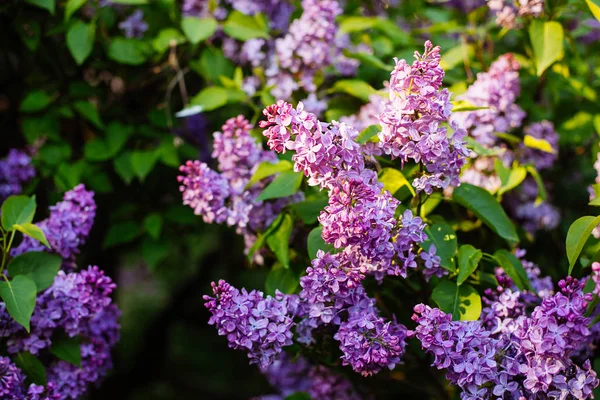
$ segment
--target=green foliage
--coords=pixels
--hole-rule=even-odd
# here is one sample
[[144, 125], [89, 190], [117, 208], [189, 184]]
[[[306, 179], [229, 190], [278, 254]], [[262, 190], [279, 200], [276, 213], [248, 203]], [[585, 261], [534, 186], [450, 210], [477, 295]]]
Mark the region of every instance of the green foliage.
[[38, 292], [46, 289], [51, 286], [57, 273], [60, 268], [62, 261], [61, 256], [43, 252], [26, 252], [12, 259], [8, 264], [7, 269], [10, 276], [15, 277], [21, 275], [26, 276], [34, 282]]
[[440, 222], [429, 226], [424, 230], [427, 235], [427, 239], [422, 245], [425, 250], [429, 251], [430, 246], [434, 244], [436, 248], [436, 253], [441, 259], [440, 265], [451, 272], [456, 272], [455, 260], [455, 256], [457, 249], [457, 239], [456, 234], [452, 227], [445, 222]]
[[566, 239], [566, 251], [569, 263], [569, 275], [570, 275], [577, 260], [592, 232], [594, 228], [600, 224], [600, 216], [596, 217], [590, 216], [585, 216], [576, 220], [569, 228]]
[[302, 182], [302, 173], [291, 171], [284, 171], [279, 174], [257, 197], [257, 201], [261, 201], [278, 198], [281, 198], [293, 195], [297, 192]]
[[478, 292], [471, 285], [465, 284], [459, 285], [455, 282], [444, 279], [435, 287], [432, 293], [432, 298], [442, 311], [452, 314], [454, 320], [477, 320], [481, 313], [481, 298]]
[[70, 363], [78, 367], [81, 367], [81, 338], [77, 336], [73, 337], [68, 337], [67, 335], [63, 335], [52, 339], [52, 345], [50, 350], [53, 355], [62, 360]]
[[25, 328], [29, 333], [30, 327], [30, 321], [36, 302], [36, 297], [37, 289], [33, 280], [27, 276], [23, 275], [19, 275], [10, 280], [6, 279], [0, 282], [0, 297], [6, 303], [6, 308], [15, 321]]

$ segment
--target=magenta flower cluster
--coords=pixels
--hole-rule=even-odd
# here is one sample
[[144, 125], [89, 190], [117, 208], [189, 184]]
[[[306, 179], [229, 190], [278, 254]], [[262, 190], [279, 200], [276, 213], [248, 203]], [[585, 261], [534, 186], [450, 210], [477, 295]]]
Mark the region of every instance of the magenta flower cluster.
[[[301, 199], [301, 195], [267, 201], [256, 200], [258, 196], [273, 178], [266, 178], [247, 188], [253, 174], [262, 162], [277, 163], [277, 158], [273, 152], [263, 150], [250, 133], [252, 126], [242, 115], [227, 121], [222, 128], [222, 132], [215, 132], [212, 156], [217, 162], [218, 172], [212, 169], [205, 163], [198, 161], [189, 161], [179, 169], [184, 174], [178, 178], [181, 184], [180, 189], [183, 195], [183, 203], [191, 207], [196, 215], [201, 215], [205, 223], [215, 223], [235, 226], [238, 233], [243, 236], [248, 250], [256, 241], [256, 234], [267, 228], [286, 205]], [[255, 253], [255, 262], [262, 263], [261, 253]]]
[[592, 295], [583, 293], [583, 283], [569, 277], [559, 283], [559, 292], [542, 300], [529, 316], [525, 314], [517, 295], [508, 290], [503, 293], [499, 302], [490, 306], [498, 318], [505, 316], [511, 324], [502, 323], [493, 330], [489, 330], [479, 321], [452, 321], [451, 316], [441, 311], [422, 304], [416, 306], [413, 319], [418, 325], [411, 335], [419, 339], [424, 350], [434, 356], [434, 367], [447, 370], [446, 377], [462, 389], [461, 399], [507, 398], [572, 398], [583, 399], [592, 398], [592, 391], [598, 384], [598, 379], [588, 360], [580, 364], [571, 358], [588, 339], [590, 335], [589, 324], [591, 319], [584, 315]]
[[459, 185], [458, 176], [468, 154], [463, 141], [466, 132], [455, 123], [451, 123], [452, 133], [448, 133], [443, 124], [449, 121], [452, 105], [449, 100], [450, 94], [447, 89], [441, 89], [444, 72], [440, 65], [440, 46], [433, 47], [430, 41], [426, 41], [423, 55], [415, 51], [415, 60], [411, 66], [404, 60], [396, 60], [396, 65], [391, 75], [389, 89], [389, 101], [380, 116], [382, 130], [379, 134], [379, 142], [384, 153], [395, 159], [400, 159], [402, 163], [412, 160], [416, 163], [421, 163], [425, 168], [421, 176], [413, 181], [416, 190], [431, 194], [434, 189]]
[[31, 157], [27, 152], [15, 149], [11, 149], [6, 157], [0, 161], [0, 202], [2, 202], [11, 195], [16, 195], [21, 193], [23, 189], [23, 185], [27, 184], [36, 174], [35, 170], [31, 162]]

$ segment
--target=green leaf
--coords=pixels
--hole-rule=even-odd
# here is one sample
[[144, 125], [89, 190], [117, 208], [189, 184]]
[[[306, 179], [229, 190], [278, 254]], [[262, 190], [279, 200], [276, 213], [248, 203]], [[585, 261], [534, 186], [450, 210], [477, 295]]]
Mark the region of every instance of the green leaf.
[[81, 368], [81, 340], [79, 336], [69, 337], [67, 335], [55, 336], [52, 339], [52, 345], [49, 351], [58, 358]]
[[590, 201], [589, 205], [592, 206], [600, 206], [600, 197], [596, 197]]
[[299, 283], [299, 278], [295, 274], [292, 269], [283, 267], [277, 263], [270, 271], [265, 282], [265, 290], [267, 294], [274, 296], [277, 290], [278, 290], [286, 294], [293, 294]]
[[157, 53], [161, 54], [168, 50], [171, 46], [173, 44], [177, 45], [185, 42], [186, 38], [177, 30], [173, 28], [167, 28], [161, 30], [158, 35], [153, 42], [153, 48]]
[[141, 230], [139, 225], [132, 221], [128, 221], [111, 225], [105, 237], [103, 247], [106, 249], [115, 246], [131, 242], [137, 238], [141, 234]]
[[523, 143], [527, 147], [535, 149], [544, 152], [553, 154], [557, 152], [555, 150], [552, 146], [546, 139], [536, 138], [530, 135], [525, 135]]
[[532, 45], [537, 75], [541, 76], [548, 67], [563, 56], [563, 48], [564, 34], [562, 26], [559, 22], [553, 21], [545, 21], [534, 18], [529, 27], [529, 37]]
[[471, 245], [467, 244], [460, 247], [458, 254], [458, 267], [459, 265], [457, 280], [457, 284], [459, 285], [463, 284], [472, 273], [476, 270], [483, 255], [482, 251], [476, 248]]
[[350, 95], [360, 99], [365, 102], [369, 102], [369, 97], [377, 91], [366, 82], [356, 79], [350, 80], [341, 80], [337, 81], [331, 89], [329, 89], [329, 93], [346, 93]]
[[373, 138], [377, 136], [380, 131], [381, 133], [381, 126], [379, 125], [371, 125], [363, 130], [358, 136], [356, 140], [357, 144], [364, 144], [371, 140]]
[[421, 245], [427, 252], [432, 244], [434, 244], [436, 248], [436, 253], [440, 258], [442, 267], [443, 267], [451, 272], [456, 272], [455, 262], [454, 258], [457, 250], [457, 239], [456, 234], [450, 225], [445, 222], [440, 222], [426, 227], [425, 232], [427, 235], [427, 240]]
[[600, 21], [600, 6], [597, 1], [598, 0], [586, 0], [586, 2], [590, 10], [595, 18], [599, 21]]
[[131, 183], [135, 175], [132, 164], [131, 157], [131, 153], [125, 152], [117, 157], [113, 162], [113, 165], [117, 173], [123, 180], [128, 186]]
[[66, 41], [68, 49], [78, 65], [80, 65], [88, 58], [92, 51], [94, 45], [96, 28], [94, 24], [87, 24], [77, 19], [69, 28], [66, 37]]
[[310, 260], [316, 259], [317, 250], [321, 250], [325, 252], [334, 253], [335, 249], [332, 245], [325, 242], [322, 238], [322, 226], [319, 226], [313, 229], [312, 229], [307, 238], [307, 248]]
[[104, 125], [101, 120], [97, 109], [95, 105], [90, 102], [86, 101], [77, 101], [72, 105], [78, 113], [84, 118], [90, 122], [95, 126], [100, 129], [104, 128]]
[[87, 0], [68, 0], [65, 6], [65, 11], [64, 22], [68, 22], [72, 15], [78, 10], [85, 4]]
[[13, 228], [18, 231], [37, 240], [49, 248], [50, 248], [50, 244], [49, 244], [45, 235], [41, 228], [31, 223], [24, 223], [20, 224], [13, 224]]
[[568, 274], [571, 275], [575, 263], [594, 228], [600, 224], [600, 216], [596, 217], [590, 216], [585, 216], [576, 220], [569, 228], [566, 240], [566, 250], [569, 263], [569, 269]]
[[152, 270], [156, 269], [159, 264], [169, 256], [169, 244], [163, 240], [162, 241], [154, 240], [150, 238], [146, 237], [142, 242], [141, 253], [143, 258]]
[[304, 223], [308, 225], [316, 223], [321, 212], [328, 203], [328, 198], [318, 198], [316, 199], [308, 199], [302, 202], [296, 203], [291, 205], [291, 208], [296, 211], [297, 214]]
[[273, 252], [279, 261], [285, 268], [289, 268], [290, 263], [289, 242], [293, 227], [293, 218], [288, 214], [284, 214], [278, 227], [265, 238], [269, 247]]
[[37, 112], [43, 110], [53, 102], [56, 96], [50, 96], [45, 92], [41, 90], [34, 90], [29, 92], [23, 100], [20, 106], [20, 112]]
[[296, 193], [300, 187], [303, 175], [299, 172], [289, 171], [284, 171], [279, 174], [259, 195], [256, 200], [261, 201], [290, 196]]
[[135, 151], [131, 153], [131, 164], [133, 171], [140, 181], [144, 181], [147, 175], [151, 172], [155, 165], [157, 160], [157, 153], [151, 149], [147, 151]]
[[407, 187], [412, 195], [415, 196], [416, 194], [411, 184], [400, 171], [394, 168], [383, 168], [378, 174], [379, 181], [383, 184], [384, 190], [388, 190], [393, 196], [401, 187]]
[[494, 164], [495, 166], [495, 170], [501, 182], [501, 186], [498, 190], [498, 195], [500, 196], [505, 193], [515, 188], [523, 182], [527, 175], [527, 171], [526, 168], [520, 166], [516, 166], [511, 169], [505, 167], [500, 159], [496, 159]]
[[21, 224], [32, 223], [36, 209], [36, 201], [35, 196], [30, 197], [22, 195], [11, 196], [5, 200], [1, 207], [2, 215], [1, 217], [2, 225], [6, 231], [12, 231], [15, 224]]
[[246, 186], [247, 189], [254, 184], [265, 178], [276, 174], [281, 172], [288, 171], [292, 171], [293, 167], [292, 163], [286, 160], [279, 160], [276, 164], [272, 163], [268, 161], [262, 162], [258, 167], [254, 173]]
[[113, 60], [119, 63], [129, 65], [140, 65], [145, 63], [147, 59], [148, 48], [146, 44], [137, 39], [115, 38], [110, 43], [108, 49], [108, 57]]
[[232, 11], [228, 18], [222, 26], [224, 32], [231, 37], [242, 41], [246, 41], [253, 38], [269, 38], [268, 29], [265, 29], [257, 19], [249, 15], [245, 15], [238, 11]]
[[[464, 42], [446, 51], [444, 51], [441, 57], [440, 67], [446, 71], [463, 64], [465, 60], [468, 60], [472, 58], [474, 54], [474, 47]], [[456, 112], [454, 109], [451, 111]]]
[[375, 17], [355, 16], [341, 16], [340, 19], [339, 29], [341, 33], [350, 33], [359, 31], [361, 32], [368, 29], [374, 28], [378, 23], [379, 19]]
[[504, 249], [500, 249], [494, 253], [494, 257], [506, 273], [513, 281], [518, 288], [522, 290], [528, 289], [532, 291], [532, 287], [526, 272], [520, 260], [512, 253]]
[[481, 298], [479, 294], [471, 285], [465, 284], [460, 286], [455, 282], [443, 278], [434, 289], [431, 296], [442, 311], [452, 314], [453, 320], [477, 320], [481, 313]]
[[146, 230], [150, 235], [153, 239], [158, 239], [162, 230], [163, 220], [161, 215], [157, 213], [153, 213], [149, 215], [144, 219], [144, 226]]
[[453, 114], [455, 112], [469, 112], [479, 110], [483, 110], [491, 108], [488, 106], [477, 106], [473, 104], [467, 100], [457, 100], [451, 102], [453, 106], [452, 110]]
[[43, 252], [27, 252], [16, 257], [11, 260], [7, 267], [8, 272], [11, 277], [22, 275], [26, 276], [34, 282], [38, 291], [42, 291], [51, 286], [57, 273], [61, 266], [62, 260], [60, 256], [54, 254]]
[[30, 330], [30, 321], [36, 302], [36, 297], [37, 289], [33, 280], [26, 276], [22, 275], [17, 275], [10, 281], [0, 281], [0, 296], [4, 301], [8, 311], [15, 321], [25, 328], [28, 333]]
[[466, 141], [466, 147], [479, 155], [484, 156], [494, 156], [499, 154], [503, 151], [499, 148], [489, 148], [485, 147], [478, 142], [473, 138], [468, 136], [463, 139]]
[[248, 250], [247, 259], [251, 265], [253, 261], [253, 256], [255, 252], [262, 248], [266, 240], [279, 226], [284, 218], [284, 214], [279, 214], [275, 219], [263, 233], [258, 235], [258, 237], [255, 241], [251, 248]]
[[210, 87], [206, 87], [191, 99], [191, 104], [196, 105], [202, 107], [203, 112], [211, 111], [215, 109], [219, 108], [227, 104], [228, 96], [227, 98], [228, 93], [226, 89], [215, 86]]
[[217, 26], [217, 21], [213, 18], [204, 18], [190, 17], [186, 17], [182, 19], [181, 26], [184, 33], [188, 39], [192, 44], [197, 44], [213, 35], [216, 30]]
[[148, 0], [110, 0], [110, 2], [115, 4], [132, 5], [141, 5], [148, 4]]
[[55, 0], [25, 0], [26, 3], [33, 5], [46, 10], [49, 11], [51, 15], [54, 15], [55, 11], [56, 3], [55, 5]]
[[232, 77], [234, 71], [234, 67], [231, 61], [225, 57], [222, 50], [218, 48], [208, 47], [203, 50], [199, 59], [190, 62], [190, 68], [207, 80], [214, 83], [220, 83], [220, 76]]
[[513, 224], [504, 211], [494, 196], [484, 189], [470, 184], [463, 183], [454, 190], [452, 197], [454, 201], [472, 212], [497, 234], [501, 237], [512, 243], [518, 242], [519, 238]]
[[29, 352], [21, 352], [15, 357], [14, 361], [16, 365], [20, 368], [27, 377], [32, 382], [38, 385], [46, 385], [47, 381], [45, 368], [41, 361], [39, 360]]

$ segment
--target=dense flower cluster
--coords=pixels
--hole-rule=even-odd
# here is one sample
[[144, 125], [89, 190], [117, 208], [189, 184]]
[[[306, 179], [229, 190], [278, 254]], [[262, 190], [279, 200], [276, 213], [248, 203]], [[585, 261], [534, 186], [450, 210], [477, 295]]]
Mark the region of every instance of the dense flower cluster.
[[282, 347], [291, 345], [293, 321], [289, 314], [287, 297], [282, 296], [276, 299], [270, 296], [263, 297], [263, 293], [255, 290], [248, 292], [244, 289], [238, 290], [222, 280], [217, 284], [213, 282], [212, 286], [215, 297], [203, 296], [206, 301], [205, 305], [212, 315], [208, 323], [216, 326], [220, 335], [226, 335], [231, 348], [247, 350], [251, 365], [256, 362], [264, 369], [272, 363], [275, 358], [281, 351]]
[[518, 295], [507, 289], [492, 307], [498, 318], [507, 317], [509, 324], [503, 321], [491, 332], [479, 321], [452, 321], [450, 315], [422, 304], [416, 306], [413, 319], [418, 325], [412, 335], [417, 337], [426, 351], [434, 355], [434, 365], [439, 369], [446, 369], [448, 379], [463, 390], [462, 399], [492, 398], [506, 396], [513, 398], [570, 398], [584, 399], [593, 397], [592, 390], [600, 383], [588, 360], [579, 365], [569, 358], [587, 341], [590, 334], [588, 327], [590, 320], [585, 314], [588, 302], [593, 298], [583, 293], [583, 283], [569, 277], [559, 283], [560, 292], [546, 298], [533, 311], [530, 316], [524, 314]]
[[[63, 200], [50, 208], [50, 216], [37, 224], [44, 232], [51, 246], [51, 250], [59, 254], [66, 264], [74, 264], [74, 256], [79, 253], [79, 249], [84, 243], [92, 228], [96, 212], [96, 205], [94, 199], [94, 192], [86, 190], [84, 185], [80, 184], [64, 194]], [[15, 256], [27, 252], [49, 250], [36, 239], [26, 236], [20, 244], [11, 251], [11, 255]]]
[[544, 9], [544, 0], [487, 0], [488, 7], [496, 17], [496, 23], [506, 29], [513, 29], [518, 27], [517, 17], [536, 17], [543, 13]]
[[472, 112], [454, 113], [452, 118], [458, 125], [466, 129], [472, 137], [484, 146], [490, 147], [497, 143], [498, 139], [494, 132], [506, 133], [515, 128], [520, 127], [526, 113], [515, 102], [520, 93], [519, 71], [519, 65], [512, 54], [505, 54], [492, 63], [488, 71], [479, 73], [475, 82], [468, 88], [466, 93], [458, 97], [459, 100], [465, 100], [478, 107], [490, 107]]
[[279, 358], [266, 368], [262, 368], [261, 371], [278, 394], [259, 397], [260, 400], [282, 400], [293, 393], [300, 392], [307, 392], [313, 399], [332, 400], [357, 400], [361, 398], [356, 392], [348, 380], [323, 366], [316, 366], [312, 365], [305, 359], [300, 357], [292, 361], [285, 353], [282, 353]]
[[526, 178], [519, 188], [506, 197], [505, 203], [511, 216], [520, 222], [525, 230], [532, 234], [538, 230], [551, 230], [557, 227], [560, 221], [560, 215], [559, 210], [547, 201], [539, 201], [539, 189], [537, 184], [533, 178]]
[[466, 161], [467, 151], [462, 140], [466, 132], [455, 123], [451, 123], [452, 133], [448, 134], [447, 129], [441, 125], [449, 120], [451, 112], [450, 94], [447, 89], [441, 89], [444, 72], [440, 65], [440, 48], [427, 40], [423, 54], [415, 52], [415, 60], [411, 66], [404, 60], [396, 60], [396, 65], [391, 75], [389, 90], [389, 101], [380, 116], [382, 130], [379, 135], [380, 145], [384, 152], [394, 159], [398, 158], [404, 163], [410, 159], [417, 163], [422, 163], [426, 170], [422, 176], [413, 181], [413, 187], [430, 195], [434, 189], [459, 185], [458, 176]]
[[[183, 203], [191, 207], [196, 215], [202, 215], [204, 222], [224, 224], [236, 227], [239, 234], [243, 235], [248, 250], [256, 241], [256, 233], [263, 230], [270, 225], [282, 209], [289, 203], [300, 199], [301, 195], [269, 201], [256, 200], [258, 196], [272, 178], [264, 179], [247, 188], [253, 174], [262, 162], [277, 163], [277, 158], [274, 153], [263, 150], [250, 133], [252, 127], [242, 115], [227, 121], [222, 128], [222, 132], [215, 132], [212, 156], [217, 162], [218, 172], [212, 169], [205, 163], [198, 161], [189, 161], [179, 169], [184, 174], [178, 178], [181, 184], [180, 189], [183, 194]], [[255, 261], [261, 263], [260, 255], [256, 252]]]
[[23, 186], [31, 180], [35, 175], [35, 170], [31, 162], [31, 158], [26, 152], [15, 149], [11, 149], [6, 157], [0, 161], [0, 202], [3, 202], [7, 198], [12, 195], [20, 194], [23, 190]]

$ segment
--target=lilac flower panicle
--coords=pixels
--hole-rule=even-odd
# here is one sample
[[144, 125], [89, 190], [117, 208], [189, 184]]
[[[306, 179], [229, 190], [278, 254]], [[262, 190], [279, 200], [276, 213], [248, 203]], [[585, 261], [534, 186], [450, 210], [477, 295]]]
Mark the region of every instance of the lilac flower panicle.
[[[212, 157], [217, 161], [218, 172], [212, 169], [205, 163], [198, 161], [189, 161], [179, 169], [184, 174], [178, 177], [183, 198], [183, 204], [191, 207], [196, 215], [201, 215], [205, 222], [223, 224], [236, 227], [237, 233], [243, 236], [247, 252], [255, 242], [257, 233], [267, 228], [286, 205], [299, 201], [303, 198], [301, 193], [290, 197], [265, 201], [256, 200], [259, 194], [274, 177], [270, 177], [248, 187], [251, 177], [262, 162], [277, 163], [277, 158], [273, 152], [265, 151], [250, 133], [252, 125], [241, 115], [227, 121], [222, 127], [222, 132], [214, 132], [214, 137]], [[262, 264], [261, 251], [254, 254], [254, 262]]]
[[[79, 253], [79, 249], [85, 242], [92, 228], [96, 213], [96, 205], [94, 199], [94, 192], [86, 190], [84, 185], [80, 184], [64, 194], [63, 200], [50, 208], [50, 215], [48, 219], [42, 221], [37, 224], [44, 232], [47, 239], [51, 246], [51, 250], [57, 253], [66, 261], [72, 261], [75, 255]], [[20, 245], [11, 250], [11, 255], [15, 256], [30, 251], [43, 251], [48, 249], [37, 240], [26, 235]]]
[[271, 364], [284, 346], [292, 345], [292, 336], [291, 329], [294, 324], [288, 313], [287, 297], [279, 300], [269, 296], [265, 298], [261, 292], [255, 291], [248, 292], [244, 289], [238, 290], [222, 280], [217, 284], [212, 282], [214, 297], [204, 296], [206, 301], [205, 305], [212, 315], [208, 323], [216, 326], [220, 335], [227, 336], [230, 348], [246, 350], [251, 364], [258, 363], [261, 368], [265, 368]]
[[22, 387], [25, 379], [25, 377], [21, 370], [7, 357], [0, 357], [0, 397], [3, 399], [12, 400], [23, 399]]
[[444, 72], [440, 65], [440, 46], [435, 47], [427, 40], [423, 54], [415, 52], [416, 61], [412, 65], [408, 65], [405, 60], [396, 60], [396, 65], [390, 79], [389, 101], [380, 116], [382, 130], [379, 134], [379, 143], [384, 152], [394, 159], [398, 158], [403, 163], [410, 159], [425, 166], [424, 174], [412, 182], [416, 190], [431, 194], [434, 189], [459, 185], [458, 176], [466, 161], [467, 150], [463, 141], [466, 132], [456, 124], [451, 123], [452, 133], [448, 133], [442, 123], [448, 122], [451, 112], [450, 93], [445, 89], [441, 89]]
[[23, 189], [23, 185], [27, 184], [27, 183], [36, 176], [35, 170], [31, 162], [31, 157], [24, 151], [15, 149], [11, 149], [6, 157], [0, 161], [0, 202], [4, 202], [9, 196], [20, 194]]
[[526, 113], [516, 104], [516, 100], [520, 93], [519, 71], [519, 65], [512, 54], [508, 53], [501, 56], [492, 63], [488, 71], [478, 73], [476, 81], [468, 88], [466, 93], [456, 98], [460, 100], [465, 100], [476, 106], [490, 108], [469, 112], [453, 113], [452, 120], [468, 131], [469, 135], [483, 145], [489, 147], [493, 146], [498, 141], [495, 132], [506, 133], [512, 129], [520, 127]]

